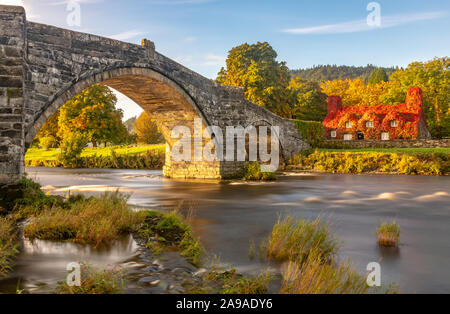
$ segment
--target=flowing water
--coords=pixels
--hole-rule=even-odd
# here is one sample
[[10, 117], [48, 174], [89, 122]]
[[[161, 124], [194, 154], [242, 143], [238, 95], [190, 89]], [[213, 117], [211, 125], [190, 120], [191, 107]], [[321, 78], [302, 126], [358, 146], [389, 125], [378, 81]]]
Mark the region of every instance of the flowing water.
[[[298, 217], [313, 219], [319, 215], [332, 222], [334, 231], [342, 243], [340, 255], [343, 259], [349, 258], [361, 273], [365, 273], [367, 263], [380, 262], [383, 283], [395, 282], [403, 292], [418, 293], [450, 293], [450, 177], [438, 177], [369, 175], [341, 175], [290, 173], [280, 176], [278, 181], [269, 183], [255, 183], [204, 181], [176, 181], [163, 178], [160, 171], [148, 171], [95, 169], [79, 170], [36, 168], [28, 168], [28, 175], [53, 194], [82, 193], [93, 195], [118, 189], [122, 192], [130, 194], [129, 204], [137, 207], [167, 209], [176, 207], [191, 208], [193, 215], [193, 229], [210, 254], [220, 257], [221, 262], [235, 267], [242, 272], [254, 272], [268, 266], [257, 258], [251, 259], [249, 253], [251, 245], [258, 247], [262, 240], [269, 235], [280, 214], [288, 214]], [[29, 288], [51, 285], [64, 277], [66, 264], [75, 260], [88, 260], [94, 264], [119, 264], [137, 252], [133, 238], [126, 237], [107, 248], [93, 249], [89, 247], [43, 241], [30, 242], [26, 240], [16, 268], [9, 280], [0, 282], [0, 291], [11, 289], [19, 279]], [[375, 230], [379, 221], [389, 221], [398, 220], [402, 230], [401, 243], [398, 249], [380, 249], [376, 243]]]

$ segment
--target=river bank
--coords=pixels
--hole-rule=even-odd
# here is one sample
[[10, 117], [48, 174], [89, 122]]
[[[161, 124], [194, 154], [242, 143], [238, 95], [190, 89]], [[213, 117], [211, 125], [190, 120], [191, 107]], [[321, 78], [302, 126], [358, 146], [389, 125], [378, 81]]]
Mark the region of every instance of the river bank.
[[[450, 274], [447, 265], [450, 258], [447, 241], [449, 237], [450, 185], [449, 177], [425, 176], [348, 175], [287, 172], [280, 175], [277, 182], [248, 182], [236, 181], [222, 182], [211, 180], [170, 180], [163, 177], [161, 171], [97, 169], [26, 168], [28, 176], [42, 184], [44, 192], [63, 196], [80, 193], [90, 196], [100, 196], [106, 191], [119, 191], [129, 194], [128, 204], [133, 207], [160, 211], [167, 213], [177, 207], [185, 216], [190, 212], [190, 223], [194, 236], [198, 238], [208, 254], [219, 257], [221, 267], [235, 268], [238, 273], [255, 276], [267, 269], [267, 263], [257, 257], [250, 258], [251, 247], [257, 247], [270, 234], [280, 214], [312, 220], [320, 216], [333, 222], [332, 230], [341, 242], [339, 258], [345, 260], [350, 258], [361, 275], [365, 274], [368, 263], [377, 261], [381, 263], [383, 283], [395, 282], [399, 285], [400, 291], [408, 293], [444, 293], [450, 291]], [[29, 246], [30, 254], [19, 260], [18, 276], [31, 285], [50, 280], [53, 276], [45, 269], [54, 269], [53, 262], [59, 258], [72, 261], [86, 250], [60, 248], [57, 252], [51, 247], [42, 247]], [[395, 249], [379, 249], [375, 233], [379, 221], [396, 221], [401, 225], [402, 235], [399, 247]], [[120, 256], [117, 246], [99, 255], [91, 250], [94, 260], [103, 259], [104, 264], [110, 264], [111, 256]], [[129, 246], [121, 246], [121, 251], [127, 252]]]
[[[289, 159], [283, 169], [288, 170], [314, 171], [331, 173], [352, 174], [361, 174], [365, 173], [438, 176], [450, 175], [450, 148], [421, 148], [393, 149], [350, 149], [346, 150], [336, 149], [322, 149], [312, 150], [293, 157]], [[150, 146], [103, 148], [89, 148], [84, 150], [82, 154], [70, 168], [88, 169], [86, 168], [113, 169], [161, 170], [165, 162], [165, 145], [154, 145]], [[58, 160], [59, 150], [46, 151], [38, 149], [30, 149], [25, 156], [25, 165], [31, 167], [63, 167], [62, 162]]]

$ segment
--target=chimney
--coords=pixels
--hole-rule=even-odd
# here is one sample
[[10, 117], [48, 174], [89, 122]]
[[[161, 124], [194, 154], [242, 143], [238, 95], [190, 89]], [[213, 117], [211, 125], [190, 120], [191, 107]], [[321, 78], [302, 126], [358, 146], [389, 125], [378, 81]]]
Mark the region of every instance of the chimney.
[[332, 113], [336, 113], [341, 110], [343, 109], [341, 97], [337, 95], [333, 95], [328, 97], [328, 107], [327, 105], [328, 110], [328, 114]]
[[418, 87], [414, 87], [409, 89], [408, 90], [406, 98], [406, 106], [408, 110], [412, 111], [419, 110], [423, 109], [423, 95], [422, 90]]

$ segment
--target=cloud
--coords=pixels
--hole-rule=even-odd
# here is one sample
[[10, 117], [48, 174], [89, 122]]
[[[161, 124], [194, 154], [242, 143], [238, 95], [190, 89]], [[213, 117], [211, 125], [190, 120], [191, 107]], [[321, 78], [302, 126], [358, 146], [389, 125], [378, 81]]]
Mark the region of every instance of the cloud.
[[70, 2], [75, 2], [81, 4], [89, 4], [103, 2], [103, 0], [63, 0], [54, 2], [56, 1], [49, 2], [46, 4], [53, 6], [65, 5], [69, 3]]
[[193, 42], [197, 40], [197, 38], [192, 36], [188, 37], [187, 36], [184, 40], [184, 42]]
[[191, 4], [199, 4], [211, 2], [216, 1], [217, 0], [151, 0], [150, 2], [151, 4], [168, 5], [172, 5]]
[[24, 4], [22, 0], [0, 0], [0, 5], [9, 5], [20, 6], [24, 6]]
[[146, 33], [141, 31], [135, 30], [131, 30], [129, 31], [123, 32], [118, 34], [107, 36], [110, 38], [122, 41], [132, 39], [146, 34]]
[[214, 66], [223, 65], [226, 59], [226, 58], [222, 56], [216, 55], [209, 53], [211, 54], [207, 54], [206, 59], [206, 61], [202, 63], [202, 65], [209, 66]]
[[31, 6], [28, 4], [24, 3], [24, 1], [22, 0], [0, 0], [0, 5], [6, 5], [21, 6], [25, 8], [27, 19], [36, 19], [40, 17], [40, 16], [37, 15], [32, 13]]
[[429, 12], [405, 14], [381, 16], [381, 26], [369, 26], [366, 20], [357, 20], [348, 22], [309, 27], [286, 29], [282, 31], [286, 33], [301, 35], [312, 34], [327, 34], [350, 33], [368, 31], [372, 31], [372, 30], [389, 28], [418, 21], [431, 20], [442, 18], [448, 15], [448, 12]]

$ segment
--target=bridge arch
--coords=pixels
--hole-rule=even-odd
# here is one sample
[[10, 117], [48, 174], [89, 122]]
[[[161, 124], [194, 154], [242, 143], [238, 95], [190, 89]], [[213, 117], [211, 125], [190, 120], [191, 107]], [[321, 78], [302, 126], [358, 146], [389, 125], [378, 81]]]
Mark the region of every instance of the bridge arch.
[[194, 122], [200, 119], [202, 123], [202, 129], [205, 143], [211, 140], [207, 127], [209, 122], [195, 101], [182, 86], [165, 75], [150, 68], [127, 66], [120, 65], [96, 72], [87, 76], [82, 76], [70, 85], [63, 88], [54, 95], [25, 133], [25, 146], [29, 147], [37, 134], [49, 118], [53, 115], [69, 100], [90, 86], [97, 84], [106, 85], [124, 94], [135, 102], [154, 119], [161, 131], [167, 143], [165, 175], [169, 177], [192, 177], [217, 178], [221, 176], [220, 164], [216, 162], [182, 162], [174, 163], [171, 159], [171, 149], [178, 139], [171, 138], [171, 132], [175, 126], [187, 126], [194, 135]]
[[29, 146], [39, 131], [50, 117], [56, 113], [65, 103], [90, 86], [97, 84], [102, 84], [110, 87], [120, 92], [130, 98], [146, 111], [147, 113], [155, 118], [158, 125], [160, 127], [167, 142], [171, 144], [170, 132], [173, 126], [180, 125], [191, 127], [195, 118], [201, 119], [204, 126], [209, 126], [209, 122], [195, 101], [181, 85], [168, 77], [150, 68], [142, 68], [121, 65], [108, 68], [78, 79], [70, 85], [63, 88], [53, 96], [51, 100], [45, 105], [43, 110], [36, 116], [35, 120], [28, 128], [25, 133], [25, 141], [27, 146]]

